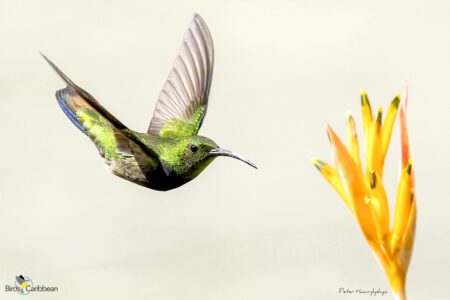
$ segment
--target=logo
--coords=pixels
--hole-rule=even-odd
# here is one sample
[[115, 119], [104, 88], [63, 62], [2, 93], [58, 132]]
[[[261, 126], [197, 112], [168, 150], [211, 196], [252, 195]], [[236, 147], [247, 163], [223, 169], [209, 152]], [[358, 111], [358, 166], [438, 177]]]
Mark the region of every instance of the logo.
[[40, 292], [56, 292], [58, 291], [58, 287], [54, 286], [36, 285], [36, 287], [30, 277], [21, 275], [17, 275], [15, 279], [14, 285], [5, 285], [5, 291], [8, 292], [16, 292], [21, 295], [27, 295], [31, 293]]
[[18, 275], [20, 276], [16, 276], [15, 287], [19, 289], [18, 292], [18, 293], [22, 295], [26, 295], [30, 293], [30, 291], [27, 291], [26, 288], [27, 286], [31, 286], [31, 288], [33, 287], [33, 283], [31, 279], [29, 277], [25, 277], [22, 275]]

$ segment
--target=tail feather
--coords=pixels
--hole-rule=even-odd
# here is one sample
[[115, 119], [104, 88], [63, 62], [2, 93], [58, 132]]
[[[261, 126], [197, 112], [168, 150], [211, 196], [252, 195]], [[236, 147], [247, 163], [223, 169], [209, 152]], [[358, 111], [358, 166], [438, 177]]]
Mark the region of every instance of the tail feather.
[[75, 126], [88, 136], [89, 136], [97, 147], [103, 157], [109, 158], [114, 157], [120, 154], [130, 156], [129, 145], [127, 140], [119, 130], [106, 118], [90, 105], [75, 91], [69, 86], [56, 92], [56, 98], [62, 110]]
[[126, 129], [127, 127], [120, 121], [116, 118], [99, 103], [96, 99], [83, 89], [75, 84], [71, 79], [67, 76], [50, 60], [46, 56], [41, 53], [43, 57], [61, 78], [66, 82], [67, 86], [82, 98], [86, 104], [93, 108], [110, 121], [116, 128], [121, 129]]
[[100, 104], [95, 98], [74, 83], [48, 59], [44, 56], [47, 61], [58, 74], [66, 83], [67, 87], [56, 92], [57, 101], [62, 110], [75, 126], [84, 133], [89, 136], [97, 147], [102, 156], [109, 158], [119, 155], [126, 156], [131, 156], [130, 143], [121, 131], [125, 126], [104, 108]]
[[51, 61], [43, 55], [44, 58], [56, 72], [66, 83], [67, 87], [56, 92], [56, 98], [62, 110], [75, 126], [88, 136], [89, 136], [99, 150], [102, 156], [107, 158], [119, 155], [124, 156], [132, 156], [136, 151], [145, 153], [148, 157], [153, 159], [157, 157], [156, 153], [148, 147], [140, 140], [121, 122], [110, 113], [92, 96], [87, 92], [78, 86], [71, 80]]
[[72, 110], [69, 105], [66, 99], [69, 92], [69, 88], [63, 88], [65, 89], [57, 90], [56, 95], [57, 101], [63, 111], [76, 127], [83, 132], [85, 132], [85, 131], [78, 118], [76, 115], [75, 111]]

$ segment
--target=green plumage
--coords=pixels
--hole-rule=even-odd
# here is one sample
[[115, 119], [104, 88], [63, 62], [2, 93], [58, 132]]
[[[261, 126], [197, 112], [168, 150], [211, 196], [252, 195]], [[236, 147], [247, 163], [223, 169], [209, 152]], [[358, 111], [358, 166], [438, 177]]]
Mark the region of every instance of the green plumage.
[[117, 152], [117, 142], [115, 136], [114, 129], [110, 122], [106, 120], [103, 116], [96, 112], [87, 108], [81, 108], [76, 111], [76, 115], [82, 126], [85, 130], [86, 134], [90, 137], [96, 146], [100, 148], [106, 158], [108, 159], [120, 157], [124, 156], [118, 153]]
[[56, 92], [56, 96], [61, 109], [73, 123], [92, 140], [112, 173], [130, 181], [157, 190], [171, 190], [195, 178], [218, 156], [228, 156], [244, 161], [255, 168], [254, 164], [239, 155], [224, 149], [219, 148], [215, 142], [198, 134], [206, 113], [213, 66], [213, 46], [211, 37], [206, 24], [200, 16], [195, 15], [186, 34], [173, 68], [161, 92], [147, 133], [139, 133], [130, 129], [104, 108], [95, 98], [74, 83], [49, 60], [43, 56], [51, 66], [66, 83], [67, 87]]
[[200, 106], [188, 122], [185, 122], [177, 118], [173, 118], [169, 119], [161, 129], [159, 134], [161, 137], [178, 140], [182, 138], [191, 136], [196, 135], [200, 127], [201, 123], [200, 123], [205, 111], [205, 106]]

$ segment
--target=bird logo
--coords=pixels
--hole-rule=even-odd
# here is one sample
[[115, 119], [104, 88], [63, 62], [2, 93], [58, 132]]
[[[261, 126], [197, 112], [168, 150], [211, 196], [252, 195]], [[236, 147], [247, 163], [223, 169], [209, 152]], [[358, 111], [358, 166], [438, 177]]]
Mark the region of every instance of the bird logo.
[[194, 15], [184, 36], [182, 44], [168, 77], [158, 98], [147, 133], [140, 133], [130, 129], [103, 107], [96, 99], [66, 76], [56, 65], [43, 55], [45, 59], [56, 72], [66, 83], [67, 87], [56, 92], [56, 98], [62, 110], [75, 126], [90, 138], [97, 148], [107, 167], [113, 174], [137, 184], [156, 190], [165, 191], [176, 188], [194, 179], [218, 156], [226, 156], [240, 160], [255, 168], [254, 164], [241, 155], [219, 147], [213, 140], [198, 134], [207, 110], [212, 77], [214, 56], [212, 37], [204, 20], [198, 15]]
[[20, 294], [25, 295], [30, 293], [31, 292], [26, 290], [27, 286], [33, 286], [32, 280], [28, 277], [21, 275], [17, 276], [16, 275], [16, 279], [15, 286], [16, 286], [20, 288], [20, 291], [17, 292]]

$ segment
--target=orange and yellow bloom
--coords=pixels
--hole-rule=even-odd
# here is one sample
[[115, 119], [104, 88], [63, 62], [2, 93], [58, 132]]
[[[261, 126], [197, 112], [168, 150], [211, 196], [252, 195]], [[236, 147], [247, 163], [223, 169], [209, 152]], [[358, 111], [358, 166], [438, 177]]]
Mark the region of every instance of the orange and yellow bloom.
[[[330, 141], [334, 166], [329, 165], [315, 158], [311, 159], [313, 163], [344, 201], [358, 222], [366, 239], [382, 266], [388, 278], [396, 299], [406, 299], [405, 290], [406, 275], [412, 252], [415, 232], [416, 214], [416, 205], [414, 187], [414, 170], [411, 156], [410, 145], [406, 116], [407, 92], [403, 101], [398, 94], [388, 108], [384, 122], [382, 122], [382, 107], [378, 108], [374, 117], [366, 92], [362, 90], [361, 97], [365, 158], [364, 167], [360, 155], [360, 146], [358, 142], [354, 120], [351, 114], [347, 112], [347, 148], [327, 123], [327, 130]], [[401, 144], [401, 174], [397, 192], [393, 223], [390, 227], [390, 214], [387, 195], [382, 181], [384, 162], [389, 147], [393, 126], [398, 113]]]

